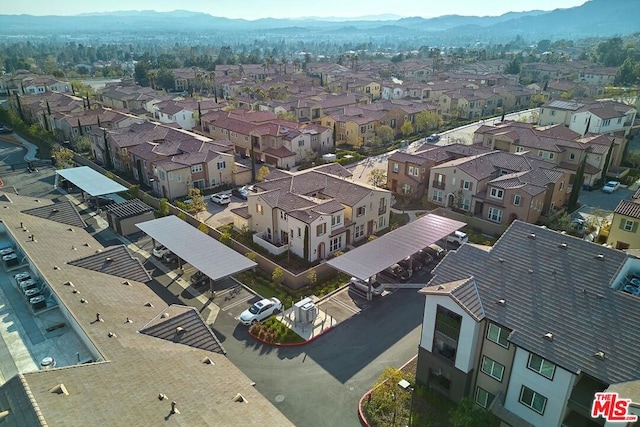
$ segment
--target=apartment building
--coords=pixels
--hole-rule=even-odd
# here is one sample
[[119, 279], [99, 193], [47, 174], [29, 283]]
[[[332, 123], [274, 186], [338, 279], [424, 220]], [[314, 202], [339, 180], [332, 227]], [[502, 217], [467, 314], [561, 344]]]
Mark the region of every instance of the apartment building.
[[389, 191], [366, 185], [352, 182], [349, 178], [351, 174], [339, 164], [332, 164], [294, 173], [275, 170], [263, 181], [255, 184], [256, 192], [250, 193], [246, 207], [231, 210], [239, 219], [233, 223], [237, 225], [242, 224], [254, 233], [254, 241], [273, 253], [283, 253], [288, 249], [293, 253], [311, 262], [323, 259], [330, 255], [342, 250], [354, 242], [359, 241], [388, 227], [390, 213], [391, 195]]
[[561, 233], [516, 220], [492, 248], [486, 249], [471, 245], [464, 245], [448, 254], [433, 271], [434, 277], [421, 292], [426, 298], [416, 380], [456, 401], [468, 395], [480, 406], [491, 410], [507, 424], [514, 426], [605, 426], [604, 419], [591, 419], [590, 410], [596, 392], [616, 389], [616, 384], [639, 380], [640, 366], [633, 361], [640, 345], [640, 331], [634, 322], [640, 306], [640, 290], [636, 276], [640, 275], [640, 260], [621, 251], [604, 247]]

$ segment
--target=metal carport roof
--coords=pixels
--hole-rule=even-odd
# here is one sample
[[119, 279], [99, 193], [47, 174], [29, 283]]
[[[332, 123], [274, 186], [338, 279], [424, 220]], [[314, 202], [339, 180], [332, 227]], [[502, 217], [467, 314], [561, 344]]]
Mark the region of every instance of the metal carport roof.
[[447, 236], [466, 225], [464, 222], [450, 219], [433, 214], [427, 214], [395, 230], [329, 261], [328, 264], [335, 268], [360, 279], [366, 279], [378, 273], [388, 267]]
[[56, 170], [56, 173], [72, 183], [83, 191], [87, 193], [91, 196], [99, 196], [107, 194], [117, 193], [127, 191], [127, 188], [110, 179], [89, 167], [87, 166], [82, 166], [80, 167]]
[[228, 247], [177, 217], [173, 215], [136, 224], [137, 227], [158, 242], [166, 247], [175, 254], [215, 281], [240, 272], [256, 267], [256, 263]]

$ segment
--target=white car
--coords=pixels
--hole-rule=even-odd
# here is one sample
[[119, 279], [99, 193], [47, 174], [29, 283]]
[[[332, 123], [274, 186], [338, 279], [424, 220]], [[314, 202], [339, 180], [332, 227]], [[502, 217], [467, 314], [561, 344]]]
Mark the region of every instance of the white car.
[[[368, 287], [369, 279], [361, 280], [355, 277], [351, 277], [350, 282], [349, 280], [349, 285], [359, 290], [364, 292], [368, 292]], [[374, 280], [371, 286], [371, 293], [376, 296], [381, 295], [385, 289], [383, 285], [378, 282]]]
[[468, 242], [468, 236], [463, 232], [459, 231], [455, 231], [454, 233], [446, 237], [447, 242], [453, 243], [458, 245], [459, 246], [463, 244]]
[[229, 195], [221, 193], [219, 193], [211, 196], [210, 200], [215, 203], [219, 204], [220, 205], [226, 205], [230, 203], [231, 199]]
[[167, 255], [171, 253], [170, 250], [163, 245], [159, 244], [154, 248], [152, 253], [155, 257], [160, 259]]
[[263, 299], [255, 303], [248, 309], [242, 312], [239, 318], [240, 322], [244, 325], [249, 325], [263, 321], [272, 315], [282, 312], [283, 307], [281, 301], [274, 297], [266, 299]]
[[606, 193], [612, 193], [618, 189], [620, 185], [620, 181], [609, 181], [602, 187], [602, 191]]

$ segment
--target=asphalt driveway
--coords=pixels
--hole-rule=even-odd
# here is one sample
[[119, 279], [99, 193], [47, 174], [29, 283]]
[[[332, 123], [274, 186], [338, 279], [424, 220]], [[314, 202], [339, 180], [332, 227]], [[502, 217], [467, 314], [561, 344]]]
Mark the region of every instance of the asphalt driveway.
[[621, 200], [625, 199], [629, 200], [634, 193], [635, 192], [624, 187], [620, 187], [618, 190], [611, 194], [602, 192], [601, 190], [597, 190], [591, 191], [581, 190], [579, 198], [580, 205], [585, 205], [590, 207], [592, 211], [597, 210], [601, 210], [609, 212], [613, 212]]

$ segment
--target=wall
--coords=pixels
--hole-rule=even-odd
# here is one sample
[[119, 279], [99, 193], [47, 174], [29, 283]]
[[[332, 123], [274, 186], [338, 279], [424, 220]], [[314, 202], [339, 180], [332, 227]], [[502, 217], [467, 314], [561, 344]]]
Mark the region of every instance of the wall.
[[475, 217], [459, 213], [443, 208], [438, 208], [430, 212], [431, 213], [451, 219], [453, 219], [467, 223], [469, 227], [480, 230], [484, 234], [495, 236], [499, 236], [505, 231], [509, 224], [498, 224]]

